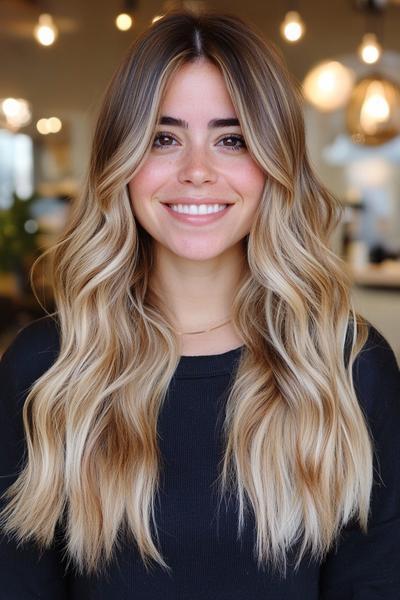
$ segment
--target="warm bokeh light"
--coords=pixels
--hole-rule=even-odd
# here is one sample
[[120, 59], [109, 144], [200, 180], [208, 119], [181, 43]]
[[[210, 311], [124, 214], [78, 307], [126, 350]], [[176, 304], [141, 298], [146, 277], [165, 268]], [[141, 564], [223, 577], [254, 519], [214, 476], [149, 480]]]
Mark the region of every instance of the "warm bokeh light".
[[34, 35], [37, 40], [41, 45], [48, 46], [52, 45], [57, 38], [58, 34], [58, 30], [50, 14], [43, 14], [39, 16], [38, 23], [34, 29]]
[[377, 39], [376, 35], [372, 33], [366, 33], [363, 37], [362, 41], [358, 49], [358, 53], [362, 61], [367, 64], [374, 64], [378, 61], [381, 56], [382, 52], [382, 48]]
[[116, 18], [115, 23], [117, 28], [122, 31], [126, 31], [130, 29], [132, 27], [133, 21], [132, 17], [129, 14], [125, 13], [120, 13]]
[[60, 119], [56, 117], [52, 117], [48, 119], [47, 118], [48, 124], [48, 126], [51, 132], [52, 133], [56, 133], [60, 131], [62, 127], [62, 123]]
[[50, 128], [48, 123], [48, 119], [42, 118], [43, 119], [39, 119], [36, 124], [36, 127], [39, 133], [43, 135], [46, 135], [50, 133]]
[[400, 134], [400, 87], [394, 82], [380, 75], [376, 74], [360, 80], [354, 88], [347, 110], [347, 126], [349, 133], [353, 136], [358, 136], [361, 143], [368, 145], [376, 145], [387, 142]]
[[289, 11], [286, 15], [280, 27], [280, 32], [283, 38], [290, 43], [294, 43], [301, 39], [305, 32], [305, 25], [298, 12], [294, 11]]
[[37, 131], [43, 135], [46, 135], [52, 133], [56, 133], [60, 131], [62, 127], [62, 123], [60, 119], [56, 117], [52, 117], [48, 118], [42, 118], [37, 121], [36, 125]]
[[354, 72], [337, 61], [324, 61], [312, 69], [306, 76], [303, 83], [303, 89], [305, 98], [313, 105], [321, 111], [332, 111], [344, 106], [347, 102], [351, 94], [355, 78]]
[[373, 81], [368, 87], [360, 114], [360, 121], [362, 126], [365, 131], [374, 130], [378, 123], [382, 123], [388, 120], [390, 113], [389, 105], [385, 95], [384, 87], [380, 81]]
[[0, 124], [15, 130], [28, 124], [31, 119], [31, 111], [29, 103], [25, 100], [20, 98], [18, 99], [9, 97], [0, 101]]

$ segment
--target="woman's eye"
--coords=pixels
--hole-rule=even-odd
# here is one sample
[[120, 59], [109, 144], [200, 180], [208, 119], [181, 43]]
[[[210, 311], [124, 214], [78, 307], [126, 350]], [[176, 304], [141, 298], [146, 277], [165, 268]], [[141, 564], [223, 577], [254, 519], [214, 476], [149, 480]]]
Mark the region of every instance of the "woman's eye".
[[235, 135], [225, 136], [222, 140], [219, 141], [223, 142], [227, 140], [231, 141], [232, 142], [233, 140], [234, 145], [231, 144], [227, 146], [233, 150], [238, 150], [246, 148], [246, 145], [242, 136]]
[[[173, 140], [174, 138], [168, 134], [167, 133], [163, 133], [161, 132], [156, 135], [153, 142], [153, 147], [160, 148], [171, 146], [173, 144], [165, 143], [163, 142], [166, 140]], [[160, 144], [156, 143], [159, 142], [161, 141], [164, 143], [158, 143]]]
[[[228, 141], [228, 144], [224, 144], [225, 147], [234, 150], [238, 150], [245, 149], [246, 145], [242, 136], [236, 135], [229, 135], [221, 139], [218, 143], [224, 142]], [[163, 132], [156, 133], [153, 143], [153, 147], [163, 149], [161, 148], [169, 147], [173, 146], [173, 141], [176, 141], [174, 137], [167, 133]]]

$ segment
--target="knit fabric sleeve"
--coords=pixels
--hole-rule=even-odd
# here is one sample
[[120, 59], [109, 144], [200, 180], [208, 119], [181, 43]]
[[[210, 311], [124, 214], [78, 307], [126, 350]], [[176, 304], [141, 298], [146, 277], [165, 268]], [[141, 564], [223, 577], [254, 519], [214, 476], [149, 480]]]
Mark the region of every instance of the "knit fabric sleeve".
[[[50, 366], [54, 353], [54, 332], [47, 317], [33, 323], [19, 332], [4, 353], [0, 362], [0, 507], [4, 508], [6, 501], [2, 496], [6, 490], [17, 478], [23, 467], [26, 457], [26, 447], [22, 419], [22, 408], [31, 384]], [[18, 546], [14, 536], [6, 535], [1, 527], [0, 532], [0, 600], [26, 600], [34, 598], [45, 600], [63, 600], [68, 598], [67, 582], [61, 560], [61, 555], [56, 545], [42, 552], [32, 541]]]
[[321, 600], [400, 600], [400, 372], [394, 352], [385, 338], [376, 328], [370, 325], [369, 337], [353, 366], [353, 375], [357, 396], [367, 420], [374, 442], [373, 485], [367, 535], [363, 533], [357, 524], [353, 522], [342, 530], [339, 544], [330, 552], [321, 566], [319, 587]]

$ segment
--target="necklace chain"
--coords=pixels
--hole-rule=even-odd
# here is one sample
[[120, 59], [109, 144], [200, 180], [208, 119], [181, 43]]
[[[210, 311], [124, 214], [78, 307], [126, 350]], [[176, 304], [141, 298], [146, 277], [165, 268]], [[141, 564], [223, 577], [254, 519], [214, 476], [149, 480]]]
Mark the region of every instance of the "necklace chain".
[[223, 326], [224, 325], [232, 320], [230, 317], [229, 319], [218, 325], [213, 327], [210, 327], [206, 329], [201, 331], [187, 332], [182, 332], [175, 330], [178, 335], [182, 335], [189, 334], [193, 335], [196, 334], [200, 334], [205, 333]]

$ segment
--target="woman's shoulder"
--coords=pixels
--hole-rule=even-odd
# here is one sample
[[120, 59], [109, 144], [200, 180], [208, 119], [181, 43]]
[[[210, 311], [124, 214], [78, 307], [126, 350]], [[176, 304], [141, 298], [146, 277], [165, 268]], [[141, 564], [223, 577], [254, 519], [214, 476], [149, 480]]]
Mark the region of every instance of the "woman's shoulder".
[[383, 333], [375, 326], [371, 322], [367, 321], [368, 325], [368, 337], [358, 357], [364, 361], [372, 360], [376, 361], [376, 360], [385, 362], [389, 358], [391, 363], [392, 363], [399, 369], [395, 355], [392, 347]]
[[391, 409], [398, 413], [400, 406], [400, 371], [398, 361], [392, 347], [382, 332], [368, 321], [369, 330], [367, 340], [355, 360], [353, 366], [353, 379], [357, 394], [368, 416], [375, 419], [379, 419], [379, 415], [388, 415]]
[[56, 358], [59, 351], [59, 325], [57, 315], [54, 313], [35, 320], [31, 322], [19, 329], [1, 357], [0, 364], [0, 371], [3, 375], [7, 374], [7, 379], [13, 381], [15, 386], [20, 390], [26, 389], [44, 372], [49, 368]]
[[49, 369], [56, 358], [58, 353], [58, 328], [56, 319], [51, 316], [46, 316], [29, 323], [18, 330], [15, 336], [4, 352], [0, 360], [0, 442], [1, 446], [0, 459], [0, 492], [13, 480], [14, 476], [19, 470], [25, 449], [24, 432], [22, 421], [22, 408], [28, 393], [32, 385], [43, 373]]

